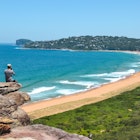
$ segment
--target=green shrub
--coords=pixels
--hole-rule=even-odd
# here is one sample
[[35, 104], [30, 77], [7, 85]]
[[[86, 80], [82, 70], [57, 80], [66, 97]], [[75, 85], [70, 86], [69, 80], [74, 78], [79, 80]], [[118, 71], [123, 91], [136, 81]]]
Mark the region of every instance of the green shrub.
[[49, 125], [55, 127], [60, 128], [68, 132], [83, 135], [90, 137], [95, 140], [135, 140], [140, 139], [140, 91], [140, 87], [134, 90], [126, 92], [123, 93], [119, 95], [98, 103], [94, 104], [86, 105], [80, 108], [62, 113], [55, 115], [50, 116], [41, 118], [33, 121], [35, 123], [40, 123], [45, 125]]

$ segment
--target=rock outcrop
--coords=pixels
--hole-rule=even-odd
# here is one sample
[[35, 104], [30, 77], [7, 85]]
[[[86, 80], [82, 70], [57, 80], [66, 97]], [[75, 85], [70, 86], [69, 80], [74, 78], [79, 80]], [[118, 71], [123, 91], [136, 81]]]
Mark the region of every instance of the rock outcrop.
[[30, 96], [27, 93], [19, 91], [20, 87], [21, 89], [21, 84], [14, 82], [6, 82], [8, 83], [2, 82], [4, 83], [0, 83], [0, 135], [4, 133], [6, 133], [10, 131], [10, 129], [19, 126], [21, 126], [30, 124], [30, 119], [26, 112], [21, 109], [20, 106], [21, 105], [30, 100]]
[[25, 103], [26, 101], [27, 103], [30, 99], [29, 95], [27, 93], [19, 91], [15, 91], [17, 92], [12, 92], [8, 94], [5, 95], [5, 97], [13, 101], [19, 106]]
[[16, 91], [17, 91], [21, 88], [21, 84], [14, 82], [5, 82], [7, 83], [3, 82], [0, 82], [0, 94], [3, 95]]
[[23, 140], [23, 138], [29, 140], [90, 140], [90, 139], [81, 135], [74, 134], [70, 134], [60, 129], [52, 127], [46, 126], [39, 124], [35, 124], [37, 125], [32, 125], [23, 127], [19, 127], [12, 129], [11, 133], [10, 133], [7, 135], [0, 137], [4, 139], [9, 138], [14, 138], [11, 140]]
[[0, 117], [0, 135], [4, 133], [9, 133], [11, 128], [10, 125], [11, 124], [14, 122], [10, 119], [6, 117]]

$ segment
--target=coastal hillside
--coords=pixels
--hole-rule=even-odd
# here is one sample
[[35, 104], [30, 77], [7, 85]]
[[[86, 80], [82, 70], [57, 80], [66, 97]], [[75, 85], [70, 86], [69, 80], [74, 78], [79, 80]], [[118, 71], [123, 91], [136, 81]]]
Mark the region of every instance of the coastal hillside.
[[22, 45], [20, 46], [27, 44], [27, 43], [31, 43], [32, 41], [28, 39], [20, 39], [16, 40], [16, 45]]
[[32, 41], [24, 44], [24, 47], [27, 48], [31, 48], [48, 49], [64, 49], [81, 50], [124, 50], [135, 51], [139, 51], [140, 49], [140, 39], [130, 38], [125, 37], [121, 37], [115, 36], [116, 37], [110, 36], [78, 36], [80, 37], [75, 37], [63, 38], [58, 40], [44, 41]]

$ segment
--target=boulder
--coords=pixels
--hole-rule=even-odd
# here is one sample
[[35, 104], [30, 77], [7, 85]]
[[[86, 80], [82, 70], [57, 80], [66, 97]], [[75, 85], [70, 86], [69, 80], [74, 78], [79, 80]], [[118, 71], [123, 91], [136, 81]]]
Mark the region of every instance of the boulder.
[[11, 92], [17, 91], [22, 87], [21, 84], [20, 84], [16, 82], [0, 82], [0, 94], [3, 95], [7, 94]]
[[18, 109], [11, 113], [11, 117], [14, 121], [13, 127], [20, 126], [25, 126], [30, 124], [30, 119], [26, 112], [20, 108], [18, 108]]
[[0, 117], [4, 117], [2, 118], [7, 117], [8, 119], [12, 119], [13, 120], [13, 124], [12, 122], [11, 127], [22, 126], [22, 125], [26, 125], [30, 124], [30, 119], [27, 114], [26, 112], [19, 108], [16, 102], [15, 101], [8, 98], [4, 96], [0, 95], [0, 102], [1, 100], [0, 105]]
[[4, 116], [10, 116], [10, 114], [16, 110], [17, 110], [18, 106], [17, 105], [14, 101], [7, 98], [1, 95], [0, 96], [0, 118], [2, 116], [6, 117]]
[[14, 102], [19, 106], [29, 101], [30, 101], [30, 97], [27, 93], [19, 91], [15, 91], [17, 92], [12, 92], [8, 94], [5, 95], [5, 97], [6, 97]]
[[9, 133], [11, 128], [9, 124], [13, 123], [13, 120], [6, 118], [8, 117], [2, 117], [4, 118], [0, 117], [0, 135], [7, 133]]
[[22, 127], [13, 128], [9, 134], [1, 137], [2, 138], [14, 138], [11, 140], [22, 140], [24, 137], [24, 139], [33, 140], [90, 140], [89, 138], [81, 135], [73, 134], [68, 133], [60, 129], [48, 126], [46, 126], [39, 124], [35, 124], [37, 125], [33, 125]]

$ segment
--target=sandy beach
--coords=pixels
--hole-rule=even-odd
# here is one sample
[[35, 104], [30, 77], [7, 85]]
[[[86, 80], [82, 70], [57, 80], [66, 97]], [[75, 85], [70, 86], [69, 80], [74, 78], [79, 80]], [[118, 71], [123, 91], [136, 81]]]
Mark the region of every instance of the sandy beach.
[[85, 105], [98, 102], [112, 97], [117, 95], [125, 91], [128, 91], [134, 89], [139, 86], [140, 86], [140, 71], [139, 73], [135, 73], [135, 74], [126, 78], [113, 83], [108, 84], [101, 86], [102, 87], [92, 89], [87, 91], [74, 94], [57, 98], [30, 103], [24, 104], [24, 105], [20, 107], [27, 112], [31, 119], [36, 119], [45, 116], [47, 116], [63, 112], [77, 108], [82, 106]]

